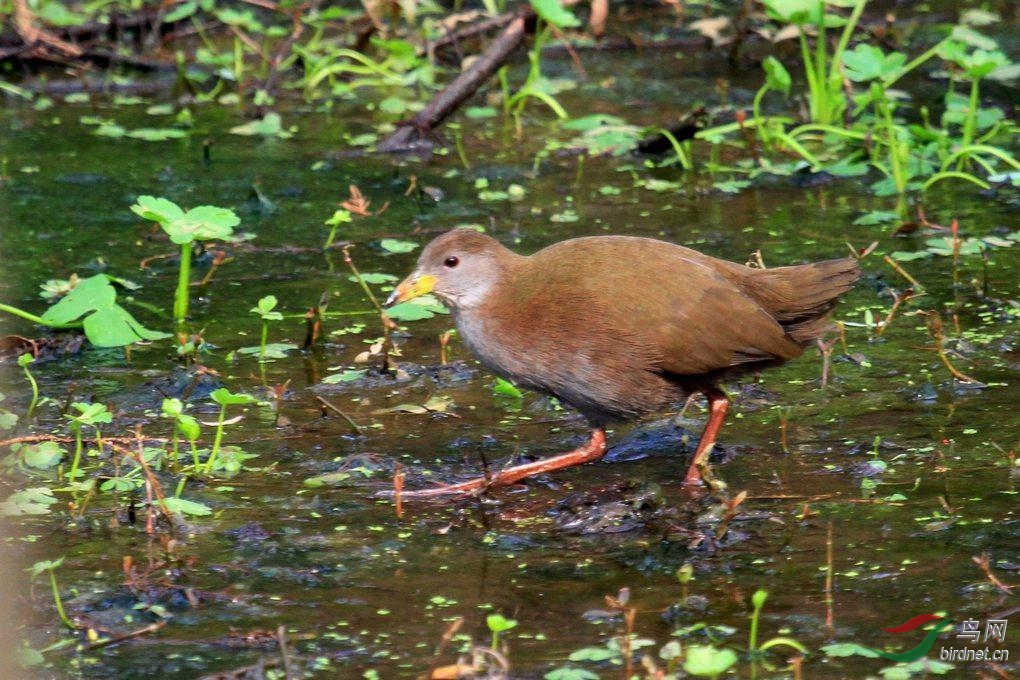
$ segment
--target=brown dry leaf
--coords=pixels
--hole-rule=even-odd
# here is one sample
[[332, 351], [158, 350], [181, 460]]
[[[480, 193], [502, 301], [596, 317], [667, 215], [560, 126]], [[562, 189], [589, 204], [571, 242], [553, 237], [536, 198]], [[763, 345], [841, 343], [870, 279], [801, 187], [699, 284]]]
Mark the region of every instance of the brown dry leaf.
[[470, 677], [474, 674], [475, 669], [472, 665], [458, 663], [435, 668], [429, 676], [430, 680], [455, 680]]
[[816, 34], [812, 27], [802, 27], [795, 24], [791, 24], [783, 28], [774, 34], [771, 39], [775, 43], [776, 43], [791, 39], [798, 38], [803, 28], [805, 34], [810, 36]]
[[483, 16], [482, 11], [468, 11], [452, 14], [438, 21], [437, 25], [448, 31], [452, 30], [458, 25], [471, 22]]
[[589, 26], [593, 35], [597, 38], [602, 36], [604, 32], [606, 19], [608, 15], [608, 0], [590, 0], [590, 11]]
[[714, 17], [712, 18], [707, 18], [692, 22], [689, 26], [691, 29], [712, 40], [713, 46], [718, 46], [726, 44], [732, 41], [732, 35], [724, 35], [732, 25], [728, 17]]
[[341, 207], [356, 215], [365, 216], [371, 215], [369, 208], [371, 201], [367, 200], [357, 186], [353, 184], [349, 186], [350, 195], [349, 199], [341, 203]]

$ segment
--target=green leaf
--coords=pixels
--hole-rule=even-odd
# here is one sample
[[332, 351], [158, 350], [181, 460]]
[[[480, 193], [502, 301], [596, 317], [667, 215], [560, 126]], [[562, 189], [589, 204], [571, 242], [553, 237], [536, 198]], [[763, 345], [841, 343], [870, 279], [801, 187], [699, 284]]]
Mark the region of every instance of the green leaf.
[[196, 240], [227, 240], [233, 235], [233, 227], [240, 223], [240, 218], [231, 210], [214, 206], [197, 206], [182, 215], [161, 225], [174, 244], [183, 245]]
[[131, 138], [140, 139], [146, 141], [164, 141], [170, 139], [185, 138], [189, 134], [184, 130], [173, 128], [138, 128], [127, 132], [126, 136]]
[[[363, 282], [371, 284], [380, 284], [391, 283], [398, 280], [398, 277], [391, 274], [381, 273], [362, 273], [361, 275]], [[352, 282], [357, 282], [357, 277], [352, 274], [348, 276], [348, 280]]]
[[177, 417], [178, 427], [182, 434], [190, 441], [195, 441], [200, 435], [200, 427], [198, 421], [190, 415], [182, 414]]
[[22, 646], [15, 650], [13, 654], [16, 661], [21, 667], [25, 668], [42, 664], [46, 661], [41, 652], [27, 646]]
[[426, 295], [393, 306], [386, 309], [387, 316], [395, 321], [407, 322], [431, 318], [438, 313], [447, 313], [446, 308], [442, 306], [434, 296]]
[[508, 381], [500, 377], [496, 377], [493, 387], [494, 394], [518, 399], [523, 397], [523, 393], [514, 385]]
[[260, 315], [265, 320], [283, 320], [282, 314], [274, 310], [278, 303], [277, 298], [271, 294], [260, 299], [257, 303], [256, 307], [252, 308], [250, 312]]
[[802, 25], [815, 23], [822, 5], [822, 0], [763, 0], [767, 13], [771, 18], [785, 23]]
[[74, 416], [66, 416], [71, 420], [84, 425], [94, 425], [102, 423], [108, 423], [112, 422], [112, 415], [103, 403], [94, 403], [76, 402], [72, 404], [72, 408], [78, 411], [80, 415]]
[[413, 242], [388, 238], [386, 239], [382, 239], [379, 244], [381, 248], [391, 253], [407, 253], [415, 250], [418, 246], [418, 244]]
[[115, 477], [106, 480], [100, 486], [100, 490], [105, 491], [129, 491], [141, 487], [145, 483], [143, 479], [138, 478]]
[[585, 669], [574, 668], [570, 667], [561, 667], [548, 672], [543, 676], [544, 680], [598, 680], [601, 676]]
[[197, 11], [197, 3], [192, 1], [184, 2], [174, 7], [162, 17], [162, 21], [166, 24], [171, 24], [190, 17]]
[[131, 206], [131, 210], [144, 219], [160, 223], [161, 225], [183, 216], [184, 212], [178, 205], [167, 199], [144, 195], [138, 197], [135, 205]]
[[842, 58], [846, 76], [854, 82], [866, 82], [872, 80], [890, 80], [896, 76], [905, 64], [907, 59], [905, 54], [896, 52], [886, 55], [880, 48], [860, 42], [852, 51], [843, 52]]
[[[287, 357], [287, 353], [298, 348], [297, 344], [291, 343], [267, 343], [264, 348], [264, 357], [271, 359], [281, 359]], [[263, 350], [262, 346], [250, 346], [237, 349], [237, 353], [244, 355], [259, 355]]]
[[225, 388], [219, 388], [210, 394], [210, 397], [218, 404], [222, 406], [235, 405], [243, 405], [257, 403], [258, 400], [253, 396], [243, 393], [234, 394]]
[[164, 502], [169, 511], [193, 516], [207, 516], [212, 514], [211, 508], [204, 504], [175, 497], [167, 497]]
[[875, 225], [896, 223], [900, 221], [900, 216], [897, 212], [876, 210], [864, 214], [860, 216], [853, 221], [853, 225], [864, 226], [871, 226]]
[[567, 658], [571, 661], [583, 661], [600, 662], [615, 658], [619, 656], [619, 652], [603, 647], [585, 647], [571, 653]]
[[282, 120], [279, 114], [274, 112], [269, 112], [260, 120], [256, 120], [231, 128], [230, 133], [242, 136], [257, 136], [287, 138], [293, 135], [292, 133], [283, 129]]
[[367, 369], [361, 369], [353, 370], [354, 369], [332, 374], [322, 379], [322, 384], [336, 384], [355, 381], [361, 378], [367, 373]]
[[486, 621], [489, 630], [496, 633], [504, 632], [517, 626], [517, 620], [509, 619], [506, 618], [500, 614], [496, 613], [487, 616]]
[[821, 650], [826, 656], [833, 657], [847, 657], [855, 655], [872, 658], [877, 658], [879, 655], [874, 651], [856, 643], [834, 643], [823, 646]]
[[53, 441], [45, 441], [34, 444], [26, 444], [18, 448], [11, 447], [29, 467], [39, 469], [46, 469], [54, 467], [59, 464], [66, 451]]
[[729, 649], [719, 649], [706, 645], [692, 645], [687, 648], [686, 658], [683, 665], [683, 669], [690, 674], [700, 676], [716, 676], [724, 672], [736, 663], [737, 659], [736, 653]]
[[97, 347], [118, 347], [128, 345], [141, 340], [157, 340], [170, 337], [168, 333], [150, 330], [144, 327], [123, 308], [115, 304], [108, 308], [97, 310], [83, 320], [83, 329], [90, 342]]
[[602, 127], [623, 125], [627, 122], [618, 117], [607, 114], [598, 113], [585, 116], [567, 121], [561, 125], [564, 129], [585, 132]]
[[913, 252], [905, 251], [896, 251], [889, 254], [892, 259], [901, 262], [907, 262], [930, 257], [932, 253], [925, 251], [917, 251]]
[[11, 494], [7, 499], [0, 504], [0, 515], [11, 516], [48, 514], [51, 510], [50, 506], [57, 502], [52, 490], [47, 487], [32, 487]]
[[59, 326], [75, 322], [83, 316], [98, 309], [107, 308], [115, 304], [116, 291], [106, 276], [101, 273], [85, 279], [81, 279], [75, 287], [63, 298], [51, 307], [41, 316], [46, 323]]
[[774, 57], [770, 56], [764, 60], [763, 65], [766, 75], [766, 85], [769, 89], [783, 92], [785, 94], [789, 94], [792, 81], [790, 74], [780, 61]]
[[529, 0], [532, 7], [541, 18], [548, 23], [559, 28], [571, 28], [581, 26], [580, 20], [563, 6], [559, 0]]
[[479, 107], [467, 107], [464, 112], [466, 117], [470, 119], [477, 119], [492, 118], [498, 115], [497, 111], [492, 107], [484, 106], [486, 107]]

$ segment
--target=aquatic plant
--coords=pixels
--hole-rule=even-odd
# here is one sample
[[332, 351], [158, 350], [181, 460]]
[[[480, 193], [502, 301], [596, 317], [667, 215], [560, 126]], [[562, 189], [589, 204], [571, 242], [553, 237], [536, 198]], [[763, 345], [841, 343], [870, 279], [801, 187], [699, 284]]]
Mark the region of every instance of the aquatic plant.
[[178, 332], [184, 330], [189, 308], [189, 292], [193, 243], [198, 241], [217, 240], [228, 240], [233, 234], [233, 227], [240, 223], [240, 218], [231, 210], [208, 205], [196, 207], [186, 211], [168, 199], [144, 195], [138, 197], [136, 204], [131, 206], [132, 211], [144, 219], [158, 223], [173, 243], [180, 246], [180, 255], [177, 285], [174, 298], [173, 317]]

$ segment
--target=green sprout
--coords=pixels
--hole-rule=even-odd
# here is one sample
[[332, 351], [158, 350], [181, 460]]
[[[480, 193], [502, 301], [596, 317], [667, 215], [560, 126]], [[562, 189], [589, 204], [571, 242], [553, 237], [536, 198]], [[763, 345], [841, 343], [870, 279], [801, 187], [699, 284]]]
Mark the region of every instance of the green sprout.
[[77, 626], [70, 620], [65, 611], [59, 591], [55, 574], [55, 569], [61, 565], [64, 557], [54, 560], [48, 560], [37, 562], [31, 567], [25, 570], [34, 578], [39, 576], [44, 572], [48, 572], [54, 603], [59, 617], [62, 623], [68, 628], [72, 630], [77, 629]]
[[257, 306], [252, 308], [249, 312], [259, 315], [262, 319], [259, 352], [259, 362], [263, 364], [266, 360], [266, 348], [268, 336], [269, 321], [278, 321], [283, 319], [283, 315], [275, 309], [277, 305], [277, 298], [271, 294], [262, 298], [258, 301]]
[[29, 369], [29, 365], [35, 361], [35, 357], [30, 353], [24, 353], [18, 357], [18, 365], [22, 367], [28, 381], [29, 381], [32, 391], [32, 398], [27, 413], [27, 418], [31, 420], [39, 398], [39, 391], [37, 382]]
[[211, 398], [221, 407], [218, 420], [216, 433], [211, 451], [204, 468], [204, 472], [208, 474], [215, 469], [215, 463], [221, 449], [221, 444], [226, 418], [227, 405], [244, 405], [257, 403], [257, 399], [249, 395], [241, 393], [235, 394], [224, 388], [219, 388], [211, 393]]
[[325, 225], [330, 227], [330, 232], [324, 245], [322, 250], [329, 250], [334, 242], [339, 225], [352, 222], [352, 214], [347, 210], [338, 210], [334, 212], [333, 216], [324, 222]]
[[194, 417], [184, 413], [184, 406], [180, 399], [173, 398], [165, 398], [162, 403], [162, 412], [165, 417], [171, 418], [174, 422], [172, 437], [172, 447], [173, 459], [176, 466], [179, 459], [178, 441], [179, 435], [183, 434], [189, 443], [195, 470], [199, 468], [198, 452], [196, 442], [200, 434], [200, 428], [198, 422]]
[[500, 634], [516, 627], [518, 622], [513, 619], [508, 619], [500, 614], [496, 613], [487, 616], [486, 621], [488, 627], [492, 633], [491, 648], [495, 652], [498, 648], [499, 638]]
[[752, 597], [753, 610], [750, 616], [751, 622], [749, 635], [748, 650], [753, 660], [772, 647], [781, 646], [787, 646], [804, 655], [808, 653], [806, 648], [797, 641], [787, 637], [774, 637], [765, 642], [759, 647], [757, 643], [758, 631], [760, 615], [769, 593], [763, 589], [758, 589]]
[[206, 205], [196, 207], [186, 211], [168, 199], [149, 196], [139, 196], [135, 205], [131, 206], [131, 210], [141, 217], [158, 223], [173, 243], [180, 246], [180, 260], [177, 286], [174, 299], [174, 321], [178, 331], [183, 330], [188, 314], [192, 249], [194, 241], [225, 240], [233, 236], [233, 228], [240, 223], [240, 218], [229, 209]]
[[75, 435], [76, 445], [71, 469], [68, 476], [73, 483], [78, 475], [78, 470], [83, 449], [82, 427], [91, 426], [96, 430], [97, 448], [101, 450], [102, 446], [99, 424], [112, 422], [112, 415], [107, 409], [105, 405], [100, 403], [94, 404], [75, 402], [71, 407], [78, 412], [77, 416], [70, 415], [66, 416], [70, 421], [70, 426]]

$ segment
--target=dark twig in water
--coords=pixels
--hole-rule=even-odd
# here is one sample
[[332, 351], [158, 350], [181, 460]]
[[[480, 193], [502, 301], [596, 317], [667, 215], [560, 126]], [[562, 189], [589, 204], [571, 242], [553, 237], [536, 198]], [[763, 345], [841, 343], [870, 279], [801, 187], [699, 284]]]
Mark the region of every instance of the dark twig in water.
[[98, 649], [153, 633], [161, 629], [166, 625], [167, 621], [158, 621], [151, 624], [127, 633], [97, 641], [85, 647], [85, 651], [93, 651]]
[[351, 427], [354, 434], [360, 435], [362, 433], [362, 429], [353, 419], [340, 409], [320, 396], [316, 395], [316, 399], [324, 406], [341, 416]]

